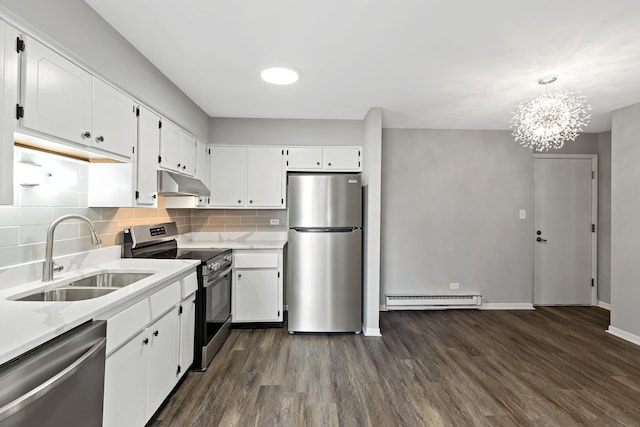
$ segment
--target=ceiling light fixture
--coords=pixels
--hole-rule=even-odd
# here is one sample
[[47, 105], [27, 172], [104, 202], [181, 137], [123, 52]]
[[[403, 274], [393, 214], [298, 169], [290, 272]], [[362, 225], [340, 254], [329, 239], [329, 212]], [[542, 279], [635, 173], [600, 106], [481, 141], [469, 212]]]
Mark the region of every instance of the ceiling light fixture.
[[265, 69], [261, 72], [261, 78], [265, 81], [272, 84], [281, 85], [287, 85], [295, 83], [299, 78], [299, 73], [295, 70], [291, 68], [283, 67], [273, 67]]
[[533, 97], [519, 105], [514, 112], [510, 124], [516, 141], [525, 147], [540, 151], [545, 151], [562, 148], [565, 142], [574, 141], [590, 120], [590, 113], [591, 107], [586, 101], [586, 97], [580, 95], [576, 92], [565, 90], [551, 91], [548, 86], [557, 80], [557, 76], [551, 75], [538, 78], [538, 84], [545, 86], [543, 94]]

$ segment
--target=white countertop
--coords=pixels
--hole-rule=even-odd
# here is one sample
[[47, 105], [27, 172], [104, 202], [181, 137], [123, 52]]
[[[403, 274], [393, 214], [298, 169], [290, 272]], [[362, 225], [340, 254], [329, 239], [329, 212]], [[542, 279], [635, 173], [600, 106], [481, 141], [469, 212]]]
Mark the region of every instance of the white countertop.
[[[0, 290], [0, 365], [25, 352], [91, 319], [105, 319], [135, 302], [140, 300], [194, 269], [200, 261], [190, 260], [118, 259], [111, 258], [87, 265], [81, 264], [75, 268], [65, 268], [66, 272], [56, 273], [54, 281], [44, 282], [37, 280]], [[13, 301], [7, 298], [19, 297], [45, 289], [53, 288], [63, 285], [73, 279], [106, 270], [117, 270], [123, 272], [144, 272], [153, 273], [151, 276], [103, 296], [83, 301], [62, 302]], [[0, 271], [0, 276], [8, 270]]]
[[182, 248], [226, 248], [235, 250], [252, 249], [283, 249], [287, 241], [287, 232], [281, 232], [195, 232], [181, 235], [178, 240], [178, 246]]

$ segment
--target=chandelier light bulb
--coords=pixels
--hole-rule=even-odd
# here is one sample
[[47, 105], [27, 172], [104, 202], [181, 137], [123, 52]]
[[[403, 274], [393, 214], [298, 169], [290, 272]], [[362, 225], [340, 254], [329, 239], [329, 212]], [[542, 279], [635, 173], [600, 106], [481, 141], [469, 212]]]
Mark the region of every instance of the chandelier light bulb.
[[[591, 106], [587, 103], [586, 98], [573, 91], [565, 90], [552, 91], [545, 87], [544, 93], [533, 97], [519, 105], [514, 112], [510, 124], [516, 141], [525, 147], [540, 151], [545, 151], [562, 148], [566, 142], [575, 140], [589, 122]], [[539, 79], [538, 83], [542, 85], [548, 85], [556, 80], [558, 76], [546, 76]]]

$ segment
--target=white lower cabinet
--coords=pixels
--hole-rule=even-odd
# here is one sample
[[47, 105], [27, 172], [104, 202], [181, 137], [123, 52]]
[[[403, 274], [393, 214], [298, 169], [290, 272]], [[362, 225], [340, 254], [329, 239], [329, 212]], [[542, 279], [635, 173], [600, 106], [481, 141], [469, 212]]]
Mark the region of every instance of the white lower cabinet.
[[195, 292], [181, 302], [180, 324], [180, 337], [179, 360], [178, 368], [180, 372], [180, 376], [184, 374], [193, 362], [194, 356], [195, 317]]
[[147, 420], [151, 417], [174, 387], [177, 382], [178, 376], [179, 322], [179, 313], [177, 305], [171, 310], [147, 328], [150, 342], [150, 347], [147, 380]]
[[[196, 274], [192, 273], [107, 319], [107, 356], [105, 364], [105, 379], [103, 425], [107, 427], [112, 426], [143, 426], [152, 416], [166, 398], [193, 361], [194, 332], [195, 322], [195, 289], [197, 282]], [[183, 298], [185, 290], [189, 295]]]
[[232, 288], [232, 323], [275, 323], [283, 321], [283, 251], [279, 249], [269, 249], [267, 250], [240, 250], [234, 251], [234, 268]]
[[144, 426], [146, 419], [147, 371], [149, 351], [147, 331], [143, 331], [137, 335], [116, 352], [106, 359], [105, 368], [103, 426]]

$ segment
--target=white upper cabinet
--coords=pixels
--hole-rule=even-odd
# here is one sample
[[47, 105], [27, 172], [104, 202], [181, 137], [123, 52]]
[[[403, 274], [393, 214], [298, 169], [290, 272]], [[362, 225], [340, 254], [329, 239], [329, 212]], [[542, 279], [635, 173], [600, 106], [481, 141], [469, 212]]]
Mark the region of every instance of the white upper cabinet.
[[24, 112], [19, 124], [22, 128], [49, 135], [114, 155], [124, 160], [133, 158], [136, 141], [136, 104], [131, 98], [97, 78], [75, 64], [31, 38], [25, 37], [25, 48], [22, 53], [21, 104]]
[[17, 31], [0, 20], [0, 204], [13, 204], [13, 133], [16, 123], [16, 104], [18, 100], [18, 53], [16, 49]]
[[24, 109], [24, 116], [21, 120], [20, 126], [47, 134], [73, 142], [85, 145], [89, 143], [91, 137], [92, 117], [92, 93], [93, 79], [92, 75], [68, 60], [31, 38], [25, 37], [25, 49], [22, 53], [22, 98], [21, 105]]
[[208, 152], [209, 149], [207, 144], [201, 141], [197, 141], [196, 168], [194, 177], [201, 181], [206, 185], [208, 185], [209, 155]]
[[195, 174], [197, 163], [197, 143], [196, 139], [187, 134], [179, 127], [171, 122], [163, 119], [160, 126], [160, 166], [167, 169], [192, 176]]
[[245, 147], [237, 146], [211, 146], [210, 163], [209, 171], [210, 175], [209, 188], [211, 192], [210, 205], [214, 207], [244, 207], [246, 200], [245, 196], [246, 186], [246, 151]]
[[280, 147], [246, 146], [211, 146], [210, 163], [209, 167], [211, 196], [209, 207], [263, 208], [284, 208], [286, 205], [285, 201], [286, 183], [283, 166], [283, 156], [284, 150]]
[[283, 150], [279, 147], [247, 147], [247, 207], [284, 207], [285, 177], [283, 171]]
[[140, 106], [138, 120], [138, 140], [137, 163], [137, 205], [143, 205], [151, 207], [157, 207], [157, 156], [159, 152], [160, 140], [159, 117], [147, 109]]
[[132, 157], [135, 151], [137, 127], [136, 106], [132, 99], [95, 77], [93, 83], [93, 114], [91, 144], [96, 148], [126, 157]]
[[289, 170], [315, 170], [322, 169], [322, 147], [292, 147], [287, 149], [287, 166]]
[[331, 171], [336, 172], [345, 171], [362, 171], [362, 148], [357, 146], [353, 147], [344, 147], [326, 146], [324, 147], [290, 147], [286, 149], [286, 167], [288, 171]]

